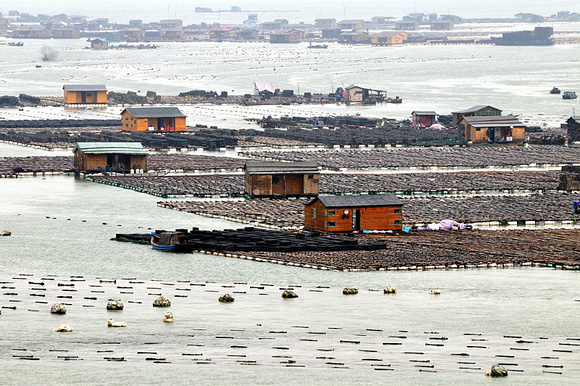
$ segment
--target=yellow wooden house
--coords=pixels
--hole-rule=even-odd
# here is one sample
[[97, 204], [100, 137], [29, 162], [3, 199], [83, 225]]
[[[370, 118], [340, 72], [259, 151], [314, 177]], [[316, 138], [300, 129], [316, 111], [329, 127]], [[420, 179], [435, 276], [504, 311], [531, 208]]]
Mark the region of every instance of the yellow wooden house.
[[186, 131], [186, 116], [176, 107], [136, 107], [134, 108], [127, 108], [123, 110], [121, 114], [122, 118], [122, 131]]
[[105, 85], [83, 85], [80, 84], [76, 85], [63, 85], [64, 95], [64, 104], [107, 104], [107, 89]]
[[384, 32], [377, 33], [371, 36], [371, 44], [374, 45], [381, 46], [402, 45], [407, 39], [407, 32], [386, 31], [382, 31]]

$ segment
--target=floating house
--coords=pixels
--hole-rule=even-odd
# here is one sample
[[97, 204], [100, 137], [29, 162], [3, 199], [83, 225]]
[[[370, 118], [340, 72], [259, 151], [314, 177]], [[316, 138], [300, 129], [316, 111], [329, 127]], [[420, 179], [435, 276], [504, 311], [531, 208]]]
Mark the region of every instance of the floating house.
[[349, 86], [345, 88], [344, 96], [346, 104], [355, 103], [365, 103], [371, 99], [377, 101], [383, 100], [386, 96], [386, 91], [382, 90], [377, 90], [365, 88], [358, 86]]
[[444, 30], [452, 30], [454, 27], [454, 22], [451, 20], [435, 20], [430, 22], [430, 29], [433, 30], [439, 30], [437, 31]]
[[276, 197], [299, 196], [313, 196], [318, 194], [318, 186], [319, 170], [317, 164], [313, 162], [247, 162], [244, 167], [245, 171], [245, 193], [251, 197]]
[[560, 182], [557, 190], [574, 191], [580, 191], [580, 166], [567, 165], [562, 167], [560, 177]]
[[400, 21], [396, 22], [395, 27], [396, 30], [414, 30], [412, 31], [419, 29], [419, 25], [420, 25], [419, 21], [413, 20], [411, 21]]
[[338, 42], [344, 44], [358, 44], [367, 42], [369, 37], [368, 33], [366, 31], [358, 30], [349, 31], [341, 32], [338, 36]]
[[566, 123], [563, 127], [567, 128], [567, 134], [570, 142], [580, 141], [580, 117], [570, 117], [566, 122]]
[[452, 122], [454, 127], [456, 127], [461, 118], [468, 116], [500, 116], [502, 111], [502, 110], [496, 108], [488, 105], [478, 105], [471, 108], [461, 111], [456, 112], [452, 112], [453, 118]]
[[402, 45], [407, 39], [407, 32], [385, 31], [382, 32], [378, 33], [371, 36], [371, 44], [374, 45], [381, 46]]
[[315, 20], [315, 27], [320, 28], [329, 28], [336, 27], [337, 25], [336, 19], [330, 18], [321, 18]]
[[259, 33], [259, 31], [255, 28], [243, 28], [236, 31], [236, 38], [242, 40], [254, 40], [258, 39]]
[[[138, 40], [145, 37], [145, 29], [141, 28], [129, 28], [119, 31], [120, 39], [125, 40]], [[107, 39], [110, 40], [112, 39]]]
[[15, 29], [13, 31], [12, 37], [15, 39], [23, 38], [40, 39], [47, 39], [53, 37], [50, 29], [43, 26], [35, 25], [33, 26], [22, 26]]
[[210, 35], [209, 36], [210, 40], [219, 41], [227, 40], [230, 39], [234, 39], [236, 36], [236, 31], [234, 28], [228, 27], [221, 27], [215, 26], [217, 27], [213, 27], [210, 31]]
[[356, 30], [363, 29], [365, 28], [365, 24], [363, 20], [357, 19], [359, 20], [343, 20], [339, 22], [338, 23], [338, 27], [343, 30]]
[[68, 27], [64, 26], [66, 27], [55, 27], [51, 29], [51, 37], [55, 39], [77, 39], [81, 37], [80, 33], [76, 28], [72, 27]]
[[159, 25], [160, 23], [161, 28], [172, 28], [181, 29], [183, 28], [183, 24], [182, 20], [178, 19], [167, 19], [165, 20], [160, 20]]
[[412, 111], [412, 125], [416, 127], [429, 127], [434, 124], [438, 122], [438, 114], [434, 111]]
[[399, 198], [391, 194], [381, 195], [335, 196], [319, 196], [305, 205], [305, 228], [310, 229], [332, 232], [373, 231], [402, 230], [402, 208], [403, 204]]
[[107, 104], [107, 89], [105, 85], [83, 85], [80, 84], [76, 85], [63, 85], [64, 95], [64, 104]]
[[134, 108], [127, 108], [123, 110], [121, 114], [122, 118], [122, 131], [186, 131], [186, 116], [177, 107], [136, 107]]
[[300, 42], [300, 32], [296, 30], [291, 31], [279, 32], [274, 33], [274, 32], [270, 34], [270, 43], [275, 44], [291, 44]]
[[109, 46], [108, 42], [105, 40], [98, 39], [94, 39], [90, 41], [92, 50], [108, 50]]
[[516, 116], [510, 115], [505, 116], [467, 116], [462, 118], [457, 125], [464, 141], [470, 141], [474, 143], [501, 143], [520, 142], [525, 140], [525, 126]]
[[332, 27], [321, 28], [321, 38], [324, 39], [338, 39], [339, 36], [341, 32], [340, 28]]
[[147, 171], [147, 159], [148, 153], [143, 147], [141, 143], [131, 142], [79, 142], [73, 147], [74, 159], [74, 169], [76, 173], [87, 173], [108, 172], [129, 173], [140, 170]]

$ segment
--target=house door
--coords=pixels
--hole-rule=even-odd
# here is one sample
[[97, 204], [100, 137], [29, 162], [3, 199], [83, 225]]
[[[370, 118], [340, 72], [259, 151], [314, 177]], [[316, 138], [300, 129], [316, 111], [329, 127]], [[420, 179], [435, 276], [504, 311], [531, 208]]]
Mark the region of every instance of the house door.
[[81, 92], [81, 101], [83, 104], [86, 103], [86, 92]]
[[164, 127], [163, 122], [163, 118], [158, 118], [157, 121], [157, 130], [161, 130], [162, 127]]
[[495, 128], [489, 128], [488, 131], [488, 137], [490, 142], [495, 142]]
[[360, 229], [360, 210], [358, 209], [354, 209], [356, 210], [352, 210], [352, 230], [355, 231], [359, 231]]

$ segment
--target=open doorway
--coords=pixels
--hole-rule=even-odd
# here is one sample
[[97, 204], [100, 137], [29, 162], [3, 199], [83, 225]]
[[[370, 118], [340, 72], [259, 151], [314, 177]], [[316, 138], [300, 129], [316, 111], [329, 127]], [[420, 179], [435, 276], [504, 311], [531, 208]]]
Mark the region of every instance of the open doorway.
[[352, 230], [355, 231], [360, 231], [360, 209], [356, 209], [352, 210]]

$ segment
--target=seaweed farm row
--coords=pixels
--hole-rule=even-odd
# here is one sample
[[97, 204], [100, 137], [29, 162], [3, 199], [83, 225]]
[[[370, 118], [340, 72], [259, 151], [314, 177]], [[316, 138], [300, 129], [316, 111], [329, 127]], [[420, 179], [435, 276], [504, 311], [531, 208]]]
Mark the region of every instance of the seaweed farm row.
[[[375, 174], [322, 174], [319, 178], [319, 192], [323, 194], [366, 193], [383, 193], [383, 192], [412, 194], [418, 192], [455, 193], [500, 191], [504, 192], [543, 191], [558, 190], [560, 172], [459, 172], [457, 173]], [[244, 177], [240, 175], [198, 175], [194, 176], [98, 176], [89, 177], [91, 181], [127, 188], [163, 197], [178, 196], [193, 196], [204, 197], [217, 195], [235, 197], [244, 196]]]
[[[497, 222], [497, 225], [504, 224], [523, 225], [527, 222], [542, 223], [547, 226], [556, 222], [572, 224], [580, 218], [573, 210], [573, 201], [577, 200], [579, 196], [563, 193], [507, 195], [433, 196], [403, 198], [403, 221], [408, 226], [438, 222], [444, 219], [452, 219], [460, 222], [471, 223]], [[290, 229], [298, 229], [304, 225], [304, 200], [251, 200], [189, 201], [159, 201], [159, 206], [200, 215], [215, 217], [256, 225]]]
[[[467, 148], [451, 147], [425, 148], [391, 148], [367, 150], [345, 150], [272, 151], [256, 151], [239, 153], [247, 157], [283, 161], [314, 161], [324, 169], [332, 170], [361, 169], [386, 169], [408, 171], [421, 171], [421, 168], [478, 168], [505, 167], [516, 168], [520, 166], [533, 167], [549, 166], [556, 167], [560, 165], [577, 163], [580, 158], [580, 147], [541, 146], [515, 147], [484, 146]], [[185, 154], [150, 154], [148, 161], [149, 170], [169, 170], [185, 172], [206, 171], [240, 170], [245, 163], [244, 159]], [[53, 157], [1, 157], [0, 162], [0, 175], [16, 174], [15, 169], [33, 172], [54, 171], [72, 168], [72, 156], [67, 166], [62, 162], [67, 158], [50, 159]]]
[[[148, 156], [148, 166], [150, 171], [168, 171], [193, 172], [197, 171], [214, 172], [218, 172], [223, 170], [236, 171], [241, 171], [245, 161], [240, 159], [225, 157], [215, 157], [202, 155], [180, 154], [152, 154]], [[0, 157], [0, 176], [12, 176], [21, 173], [33, 173], [52, 172], [61, 173], [73, 171], [73, 156], [31, 156], [29, 157]]]
[[[580, 340], [577, 336], [518, 333], [517, 325], [502, 334], [481, 326], [450, 332], [442, 323], [425, 321], [409, 329], [407, 321], [397, 319], [411, 303], [419, 301], [431, 312], [443, 312], [458, 296], [453, 294], [432, 295], [400, 286], [396, 294], [383, 294], [382, 288], [360, 288], [357, 295], [343, 295], [342, 289], [325, 286], [307, 287], [290, 283], [286, 286], [242, 282], [224, 283], [127, 279], [106, 280], [77, 276], [65, 277], [22, 274], [9, 277], [0, 277], [2, 288], [0, 300], [5, 335], [0, 343], [0, 359], [4, 362], [36, 361], [53, 363], [66, 361], [117, 362], [116, 367], [121, 372], [125, 363], [139, 363], [149, 366], [165, 365], [221, 366], [225, 369], [237, 366], [265, 366], [273, 368], [354, 369], [358, 371], [417, 372], [435, 372], [447, 374], [471, 374], [482, 379], [492, 364], [498, 363], [507, 368], [511, 379], [534, 375], [541, 376], [546, 383], [564, 382], [578, 374], [577, 361]], [[367, 307], [389, 309], [384, 318], [352, 318], [354, 314]], [[307, 312], [321, 304], [332, 304], [331, 308], [342, 311], [343, 318], [331, 318], [323, 313]], [[162, 293], [171, 301], [170, 308], [154, 308], [151, 303]], [[112, 311], [105, 309], [109, 299], [117, 299], [125, 305], [122, 310]], [[67, 313], [59, 315], [49, 314], [53, 303], [63, 303]], [[217, 298], [224, 293], [230, 293], [236, 302], [219, 303]], [[298, 299], [281, 299], [281, 293], [287, 289], [296, 292]], [[174, 315], [174, 323], [163, 323], [163, 316], [169, 310]], [[108, 327], [108, 319], [125, 322], [121, 328]], [[70, 326], [71, 332], [52, 332], [60, 324]], [[295, 316], [282, 319], [273, 315], [280, 312]], [[233, 322], [231, 315], [244, 315], [244, 320]], [[23, 339], [33, 334], [36, 339]]]
[[483, 168], [491, 166], [550, 165], [557, 165], [569, 163], [577, 163], [580, 158], [580, 147], [575, 146], [567, 147], [548, 145], [531, 145], [526, 147], [516, 146], [497, 146], [451, 147], [392, 148], [365, 150], [354, 149], [346, 150], [322, 150], [285, 152], [281, 151], [272, 151], [242, 152], [241, 155], [252, 158], [279, 161], [312, 161], [328, 170], [352, 169], [385, 168], [393, 169], [406, 168], [442, 167], [462, 167]]
[[[376, 126], [366, 127], [355, 124], [330, 130], [329, 129], [313, 128], [310, 121], [310, 127], [306, 130], [302, 128], [292, 127], [287, 127], [283, 130], [267, 128], [261, 135], [292, 140], [319, 143], [327, 146], [342, 145], [358, 146], [363, 145], [372, 145], [379, 146], [400, 144], [415, 146], [433, 144], [455, 144], [459, 143], [459, 136], [457, 130], [442, 130], [422, 129], [414, 128], [409, 125], [402, 125], [398, 123], [389, 123], [385, 126]], [[322, 117], [321, 120], [332, 119]]]
[[248, 253], [251, 257], [268, 261], [282, 261], [302, 266], [307, 265], [342, 270], [377, 269], [414, 269], [421, 270], [437, 268], [456, 268], [507, 267], [517, 264], [528, 264], [535, 263], [553, 266], [558, 265], [565, 266], [571, 269], [577, 269], [580, 264], [580, 254], [577, 239], [580, 235], [579, 230], [514, 230], [492, 231], [472, 231], [442, 232], [422, 231], [402, 236], [387, 236], [386, 241], [386, 248], [374, 251], [304, 252], [254, 252]]

